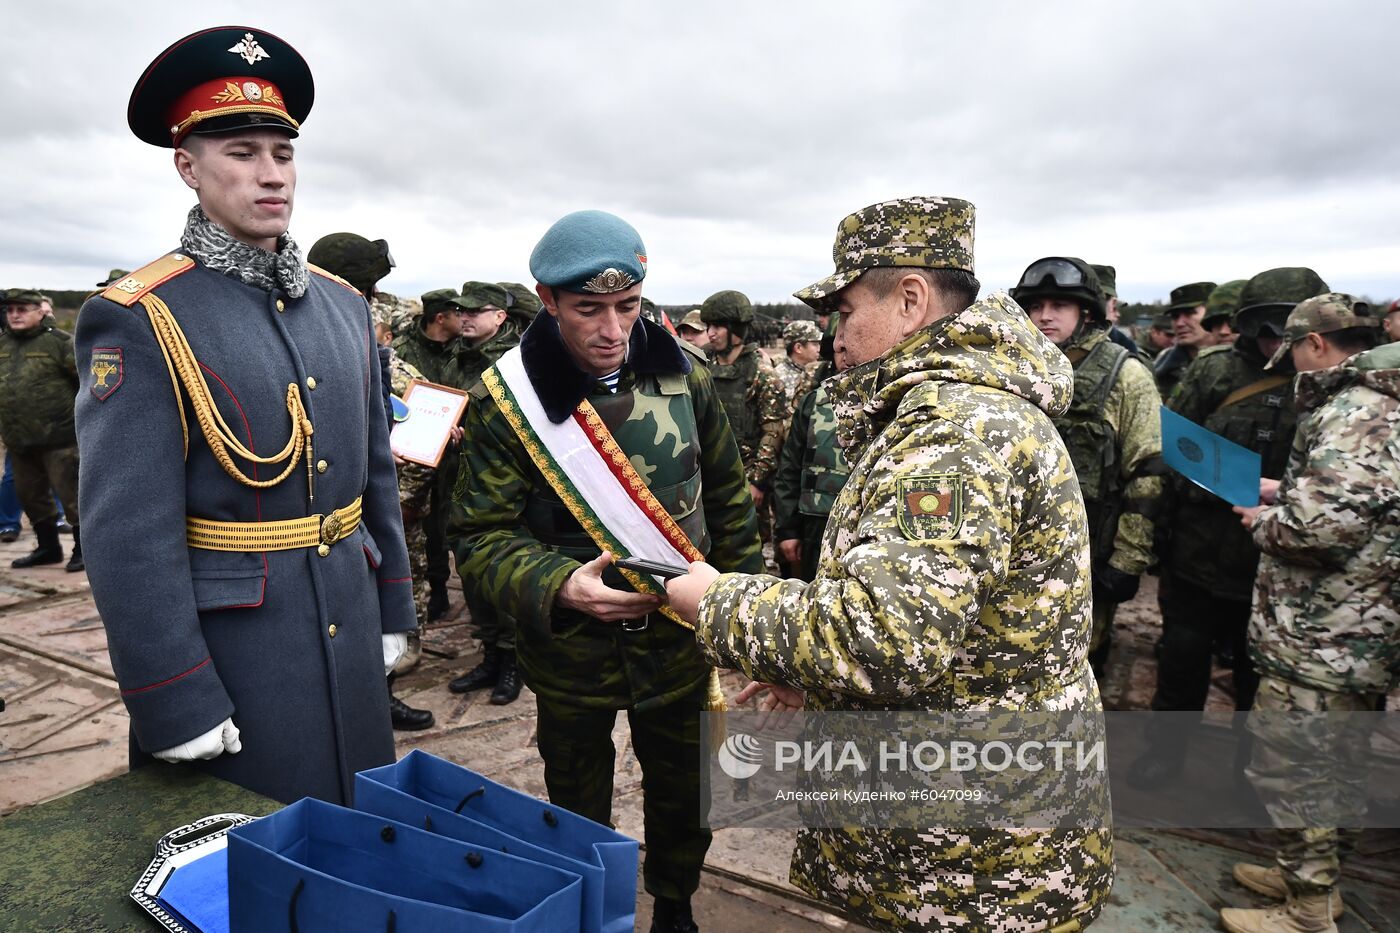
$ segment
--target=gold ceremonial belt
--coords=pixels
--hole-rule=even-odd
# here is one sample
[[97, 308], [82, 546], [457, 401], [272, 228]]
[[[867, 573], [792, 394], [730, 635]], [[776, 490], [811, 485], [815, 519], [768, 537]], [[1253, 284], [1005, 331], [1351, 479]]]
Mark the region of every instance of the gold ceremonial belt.
[[360, 524], [362, 513], [362, 499], [358, 496], [352, 503], [327, 515], [319, 514], [291, 520], [259, 522], [227, 522], [186, 516], [187, 542], [189, 546], [209, 550], [247, 552], [278, 551], [317, 546], [321, 556], [326, 556], [333, 544], [350, 536]]

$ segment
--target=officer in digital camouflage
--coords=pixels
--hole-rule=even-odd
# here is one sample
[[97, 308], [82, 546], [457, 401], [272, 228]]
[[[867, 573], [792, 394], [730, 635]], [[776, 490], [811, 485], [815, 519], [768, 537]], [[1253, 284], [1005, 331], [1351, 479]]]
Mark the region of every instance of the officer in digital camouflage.
[[[973, 205], [954, 198], [916, 197], [872, 205], [842, 220], [834, 248], [836, 273], [796, 294], [807, 303], [839, 312], [835, 357], [852, 368], [828, 380], [851, 473], [835, 502], [813, 584], [760, 575], [726, 574], [700, 562], [668, 585], [673, 610], [697, 619], [697, 639], [712, 662], [770, 684], [784, 707], [802, 702], [816, 710], [1098, 710], [1102, 702], [1087, 657], [1091, 592], [1088, 528], [1070, 457], [1051, 419], [1067, 412], [1073, 397], [1072, 367], [1005, 293], [979, 300], [973, 272]], [[808, 829], [799, 833], [791, 881], [858, 922], [881, 930], [1080, 930], [1099, 914], [1113, 877], [1111, 830], [942, 830]]]
[[[65, 569], [74, 573], [84, 569], [78, 511], [79, 457], [74, 425], [73, 400], [79, 385], [72, 336], [46, 321], [41, 293], [17, 288], [3, 295], [6, 328], [0, 335], [0, 434], [12, 464], [15, 493], [38, 538], [35, 549], [11, 562], [16, 569], [64, 562], [54, 492], [61, 501], [73, 534], [73, 550]], [[109, 382], [118, 378], [115, 369], [109, 375]]]
[[386, 675], [403, 652], [415, 624], [409, 570], [369, 312], [365, 299], [345, 281], [308, 265], [288, 230], [298, 176], [292, 145], [312, 105], [313, 81], [303, 58], [283, 40], [253, 27], [220, 27], [191, 34], [164, 51], [144, 72], [131, 96], [127, 121], [140, 140], [174, 151], [175, 169], [199, 201], [187, 218], [178, 250], [146, 265], [84, 304], [76, 324], [77, 434], [83, 465], [80, 493], [89, 581], [131, 724], [133, 765], [177, 761], [286, 803], [308, 795], [348, 804], [355, 772], [394, 761]]
[[502, 358], [472, 390], [466, 418], [461, 479], [453, 505], [452, 535], [462, 539], [462, 572], [483, 599], [517, 618], [517, 656], [526, 684], [537, 694], [539, 747], [551, 802], [603, 823], [610, 821], [615, 754], [611, 738], [617, 711], [627, 709], [633, 750], [643, 771], [646, 856], [644, 886], [656, 899], [652, 931], [696, 931], [689, 905], [711, 837], [700, 821], [699, 725], [711, 672], [688, 630], [658, 613], [659, 599], [633, 590], [606, 560], [571, 508], [585, 508], [571, 485], [557, 492], [540, 464], [557, 480], [561, 474], [535, 443], [528, 448], [517, 432], [529, 427], [514, 408], [509, 419], [488, 383], [502, 391], [504, 363], [520, 369], [550, 425], [571, 425], [586, 400], [649, 490], [700, 551], [722, 569], [751, 572], [763, 566], [755, 519], [739, 453], [711, 376], [662, 328], [639, 318], [646, 252], [635, 230], [622, 220], [597, 210], [567, 215], [550, 228], [533, 251], [530, 266], [546, 309], [523, 334], [519, 349]]
[[1206, 303], [1217, 284], [1212, 282], [1196, 282], [1172, 290], [1167, 313], [1171, 319], [1175, 340], [1173, 346], [1155, 359], [1153, 368], [1159, 391], [1163, 399], [1169, 398], [1186, 368], [1196, 357], [1201, 350], [1214, 345], [1215, 337], [1200, 324], [1206, 312]]
[[[340, 232], [321, 237], [307, 253], [308, 262], [343, 278], [369, 299], [379, 361], [386, 416], [392, 431], [393, 415], [388, 399], [390, 392], [402, 398], [410, 382], [423, 376], [392, 351], [393, 319], [400, 300], [377, 287], [395, 266], [387, 241], [381, 239], [373, 241], [354, 233]], [[392, 693], [394, 677], [412, 670], [421, 660], [421, 645], [426, 616], [427, 589], [423, 524], [428, 491], [434, 478], [433, 468], [395, 458], [401, 509], [410, 564], [417, 629], [408, 635], [407, 649], [388, 676], [392, 725], [395, 730], [415, 731], [432, 727], [435, 717], [430, 710], [411, 707]]]
[[[459, 361], [463, 382], [474, 386], [488, 367], [520, 342], [520, 336], [534, 318], [529, 305], [518, 301], [501, 285], [470, 281], [463, 284], [461, 302], [465, 310]], [[513, 617], [477, 595], [469, 577], [458, 570], [463, 581], [464, 593], [476, 636], [482, 643], [483, 655], [479, 665], [448, 683], [452, 693], [464, 693], [488, 687], [492, 689], [490, 701], [493, 705], [505, 705], [516, 701], [522, 688], [515, 653], [516, 624]], [[463, 557], [461, 541], [452, 540], [460, 565]]]
[[1210, 334], [1215, 346], [1233, 343], [1236, 337], [1232, 324], [1233, 317], [1238, 308], [1239, 296], [1247, 280], [1231, 280], [1217, 286], [1206, 300], [1206, 309], [1200, 323], [1202, 328]]
[[1318, 816], [1327, 809], [1360, 816], [1366, 808], [1369, 717], [1291, 717], [1283, 713], [1365, 713], [1378, 710], [1400, 673], [1400, 607], [1394, 595], [1400, 574], [1400, 354], [1400, 345], [1380, 346], [1379, 311], [1347, 294], [1330, 293], [1304, 300], [1288, 315], [1283, 342], [1271, 362], [1290, 358], [1299, 374], [1294, 388], [1299, 425], [1282, 482], [1261, 482], [1264, 506], [1236, 509], [1262, 553], [1249, 628], [1249, 648], [1262, 677], [1251, 723], [1256, 738], [1249, 775], [1275, 822], [1280, 842], [1274, 866], [1236, 865], [1235, 879], [1252, 890], [1286, 902], [1269, 910], [1223, 909], [1223, 926], [1234, 933], [1293, 933], [1331, 930], [1344, 909], [1337, 889], [1341, 860], [1353, 847], [1355, 831], [1338, 831]]
[[821, 383], [834, 372], [834, 326], [831, 334], [823, 335], [819, 345], [820, 360], [808, 369], [796, 391], [797, 402], [774, 476], [774, 538], [777, 557], [787, 575], [809, 581], [815, 578], [822, 540], [829, 515], [850, 470], [836, 435], [836, 420], [830, 396]]
[[1140, 576], [1152, 563], [1153, 528], [1162, 488], [1160, 399], [1150, 371], [1137, 354], [1109, 340], [1101, 287], [1092, 268], [1077, 258], [1049, 257], [1032, 262], [1011, 294], [1039, 331], [1060, 348], [1074, 367], [1074, 398], [1068, 411], [1054, 419], [1074, 465], [1088, 517], [1093, 574], [1093, 628], [1089, 656], [1096, 675], [1102, 679], [1111, 644], [1113, 619], [1118, 605], [1136, 596]]
[[754, 319], [753, 307], [746, 295], [733, 289], [712, 294], [701, 306], [701, 321], [706, 324], [711, 361], [710, 372], [738, 443], [754, 501], [761, 515], [765, 512], [764, 498], [767, 494], [790, 411], [781, 383], [762, 357], [756, 345], [746, 342], [747, 332]]
[[[1259, 679], [1248, 657], [1245, 638], [1259, 552], [1247, 531], [1240, 526], [1228, 503], [1174, 473], [1165, 492], [1157, 553], [1162, 565], [1159, 593], [1163, 624], [1161, 655], [1152, 709], [1160, 711], [1203, 711], [1209, 690], [1213, 648], [1218, 637], [1232, 644], [1234, 701], [1238, 710], [1250, 709]], [[1285, 320], [1298, 302], [1328, 290], [1322, 279], [1310, 268], [1270, 269], [1249, 279], [1241, 291], [1233, 328], [1239, 335], [1233, 344], [1203, 349], [1166, 403], [1172, 411], [1260, 455], [1262, 477], [1276, 479], [1282, 476], [1295, 427], [1291, 363], [1286, 360], [1267, 373], [1263, 367], [1281, 344]], [[1154, 719], [1147, 752], [1132, 765], [1127, 777], [1136, 787], [1151, 789], [1177, 777], [1183, 763], [1190, 732], [1172, 726], [1176, 720]], [[1237, 770], [1246, 764], [1247, 746], [1240, 744]]]
[[[462, 335], [466, 310], [459, 292], [452, 287], [429, 291], [421, 296], [423, 309], [420, 317], [395, 339], [392, 345], [395, 353], [419, 371], [431, 383], [464, 390], [470, 386], [463, 372]], [[445, 533], [447, 506], [457, 474], [460, 450], [460, 430], [455, 430], [436, 469], [437, 474], [430, 499], [430, 507], [424, 518], [427, 553], [427, 573], [429, 585], [428, 621], [434, 621], [442, 616], [448, 609], [447, 582], [450, 576], [449, 546]]]
[[782, 337], [786, 354], [773, 365], [773, 370], [783, 388], [787, 409], [791, 412], [796, 400], [796, 390], [804, 380], [810, 367], [819, 361], [822, 335], [813, 321], [799, 320], [785, 324]]

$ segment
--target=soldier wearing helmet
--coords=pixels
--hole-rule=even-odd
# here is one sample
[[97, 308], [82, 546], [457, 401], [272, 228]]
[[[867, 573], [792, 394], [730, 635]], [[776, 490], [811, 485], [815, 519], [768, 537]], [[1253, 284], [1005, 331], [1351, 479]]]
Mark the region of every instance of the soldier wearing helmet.
[[712, 295], [701, 305], [700, 314], [710, 345], [710, 372], [738, 443], [752, 495], [762, 517], [764, 497], [767, 493], [790, 412], [790, 407], [781, 383], [754, 345], [745, 342], [754, 316], [752, 305], [746, 295], [734, 290], [723, 290]]
[[1061, 349], [1074, 367], [1074, 395], [1069, 410], [1053, 419], [1073, 461], [1088, 516], [1092, 564], [1093, 620], [1089, 657], [1096, 676], [1102, 678], [1111, 643], [1113, 619], [1118, 605], [1135, 597], [1140, 576], [1152, 562], [1153, 525], [1162, 487], [1160, 400], [1152, 375], [1139, 356], [1109, 339], [1104, 294], [1094, 270], [1081, 260], [1071, 257], [1047, 257], [1030, 264], [1011, 293], [1038, 329]]
[[[1166, 488], [1158, 551], [1163, 566], [1159, 597], [1163, 620], [1162, 652], [1152, 709], [1160, 711], [1203, 711], [1210, 684], [1213, 649], [1218, 636], [1230, 638], [1234, 659], [1234, 697], [1237, 710], [1250, 710], [1259, 681], [1245, 644], [1259, 552], [1248, 531], [1241, 527], [1230, 504], [1175, 474]], [[1166, 404], [1172, 411], [1260, 455], [1262, 477], [1278, 480], [1285, 468], [1296, 425], [1291, 361], [1266, 372], [1265, 365], [1282, 344], [1286, 318], [1299, 302], [1328, 290], [1325, 282], [1310, 268], [1272, 268], [1249, 279], [1239, 293], [1239, 308], [1231, 319], [1238, 336], [1232, 345], [1206, 348], [1188, 368]], [[1129, 779], [1136, 787], [1153, 788], [1172, 780], [1181, 770], [1189, 737], [1185, 730], [1167, 730], [1163, 718], [1149, 735], [1150, 749], [1130, 768]], [[1242, 746], [1235, 766], [1242, 771], [1246, 752]]]

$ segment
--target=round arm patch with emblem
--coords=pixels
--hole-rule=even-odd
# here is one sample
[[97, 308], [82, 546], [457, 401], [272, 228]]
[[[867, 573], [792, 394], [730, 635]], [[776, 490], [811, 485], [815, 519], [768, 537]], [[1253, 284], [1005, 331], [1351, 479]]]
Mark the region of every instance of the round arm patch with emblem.
[[963, 516], [963, 478], [957, 473], [940, 473], [897, 478], [897, 491], [899, 502], [898, 517], [900, 526], [906, 538], [912, 540], [937, 540], [955, 537], [961, 527]]

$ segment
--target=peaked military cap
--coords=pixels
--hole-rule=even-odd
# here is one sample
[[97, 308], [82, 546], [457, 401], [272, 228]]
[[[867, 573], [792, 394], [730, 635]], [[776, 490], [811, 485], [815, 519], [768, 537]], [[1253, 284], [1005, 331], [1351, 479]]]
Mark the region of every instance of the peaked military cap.
[[1213, 282], [1196, 282], [1177, 287], [1171, 291], [1168, 309], [1168, 313], [1172, 314], [1179, 311], [1193, 311], [1197, 307], [1206, 305], [1211, 294], [1218, 285]]
[[695, 308], [684, 315], [678, 327], [682, 329], [690, 329], [699, 332], [706, 331], [706, 326], [702, 319], [700, 308]]
[[624, 290], [644, 280], [646, 273], [646, 250], [638, 233], [632, 226], [617, 216], [599, 210], [587, 210], [568, 214], [554, 223], [534, 248], [529, 261], [530, 272], [540, 284], [576, 293], [607, 294]]
[[1293, 345], [1301, 341], [1310, 333], [1325, 334], [1360, 327], [1380, 328], [1381, 320], [1376, 311], [1369, 303], [1344, 293], [1326, 293], [1301, 301], [1288, 315], [1281, 344], [1265, 368], [1271, 368], [1281, 361]]
[[840, 222], [833, 248], [835, 273], [793, 294], [799, 299], [822, 312], [830, 311], [833, 296], [854, 282], [869, 268], [898, 266], [957, 269], [974, 273], [973, 252], [975, 209], [970, 202], [956, 198], [917, 196], [873, 204], [849, 215]]
[[128, 108], [128, 125], [138, 138], [157, 147], [174, 148], [190, 133], [212, 134], [250, 128], [277, 128], [294, 138], [313, 105], [314, 85], [308, 66], [299, 53], [282, 39], [254, 27], [222, 26], [187, 35], [166, 49], [147, 67], [132, 92]]
[[1099, 282], [1101, 290], [1106, 297], [1117, 298], [1118, 294], [1116, 288], [1116, 269], [1112, 265], [1090, 264]]
[[507, 294], [507, 309], [515, 309], [516, 313], [527, 316], [535, 314], [543, 307], [535, 291], [520, 283], [500, 282], [496, 283], [503, 288]]
[[3, 304], [40, 304], [45, 300], [45, 296], [37, 290], [22, 288], [11, 288], [3, 294]]
[[501, 310], [507, 309], [510, 304], [510, 297], [506, 290], [500, 286], [492, 283], [469, 281], [463, 284], [460, 303], [462, 307], [473, 310], [491, 306]]
[[424, 315], [435, 313], [440, 310], [450, 310], [467, 307], [456, 289], [450, 288], [443, 288], [429, 291], [421, 295], [421, 301]]

